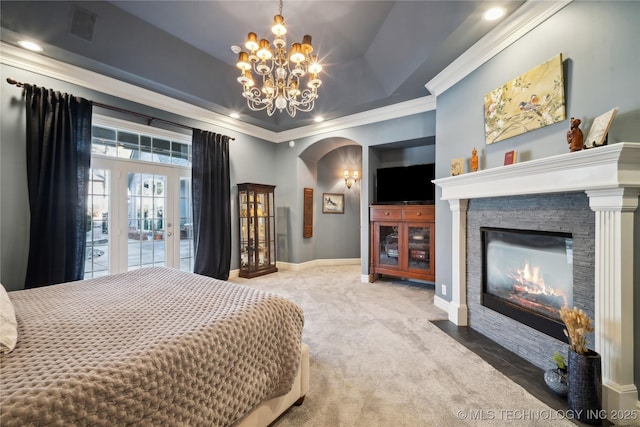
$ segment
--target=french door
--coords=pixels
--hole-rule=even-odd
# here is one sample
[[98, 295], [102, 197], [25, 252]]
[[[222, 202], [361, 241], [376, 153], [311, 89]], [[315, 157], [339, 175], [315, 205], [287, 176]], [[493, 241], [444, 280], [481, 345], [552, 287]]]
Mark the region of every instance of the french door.
[[156, 163], [126, 161], [108, 158], [92, 157], [92, 184], [89, 191], [88, 210], [92, 224], [87, 233], [87, 254], [85, 264], [85, 278], [89, 278], [154, 266], [163, 266], [193, 271], [193, 248], [191, 192], [191, 169], [186, 167], [166, 166]]

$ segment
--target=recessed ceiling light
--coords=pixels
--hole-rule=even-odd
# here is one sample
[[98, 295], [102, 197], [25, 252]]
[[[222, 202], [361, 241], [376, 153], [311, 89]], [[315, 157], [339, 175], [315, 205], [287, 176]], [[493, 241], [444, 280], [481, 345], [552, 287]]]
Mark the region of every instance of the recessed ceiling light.
[[232, 112], [231, 114], [230, 112], [230, 117], [236, 119], [240, 118], [240, 115], [238, 113], [234, 112]]
[[491, 21], [496, 20], [502, 17], [505, 13], [505, 9], [500, 7], [495, 7], [486, 11], [483, 16], [485, 20], [489, 20]]
[[319, 123], [319, 122], [323, 122], [324, 120], [324, 118], [320, 116], [316, 116], [314, 119], [314, 122]]
[[43, 50], [41, 46], [34, 42], [23, 40], [17, 42], [20, 47], [36, 52], [42, 52]]

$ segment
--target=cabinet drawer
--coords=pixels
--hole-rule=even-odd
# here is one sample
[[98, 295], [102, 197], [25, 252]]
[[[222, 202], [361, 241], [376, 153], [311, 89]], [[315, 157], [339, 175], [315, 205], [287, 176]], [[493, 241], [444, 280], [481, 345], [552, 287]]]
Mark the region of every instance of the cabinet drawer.
[[393, 220], [398, 220], [402, 219], [402, 210], [397, 207], [372, 207], [370, 210], [370, 221]]
[[409, 221], [417, 221], [434, 220], [435, 214], [434, 206], [416, 206], [414, 207], [406, 207], [403, 211], [403, 219]]

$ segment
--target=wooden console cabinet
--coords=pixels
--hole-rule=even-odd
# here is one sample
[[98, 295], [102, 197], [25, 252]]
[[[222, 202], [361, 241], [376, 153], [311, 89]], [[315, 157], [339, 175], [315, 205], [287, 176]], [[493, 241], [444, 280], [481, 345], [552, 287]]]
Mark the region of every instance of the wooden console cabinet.
[[378, 274], [435, 282], [435, 205], [370, 205], [370, 226], [371, 230], [370, 269], [369, 273], [370, 282], [374, 282]]

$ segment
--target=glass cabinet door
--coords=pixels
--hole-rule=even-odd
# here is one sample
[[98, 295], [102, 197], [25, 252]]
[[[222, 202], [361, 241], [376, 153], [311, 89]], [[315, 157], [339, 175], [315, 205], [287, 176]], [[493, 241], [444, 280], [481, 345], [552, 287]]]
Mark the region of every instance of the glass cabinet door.
[[384, 225], [380, 224], [378, 228], [379, 237], [378, 241], [380, 246], [379, 249], [379, 254], [378, 261], [379, 265], [392, 266], [397, 267], [399, 264], [399, 231], [397, 225]]
[[431, 242], [431, 228], [428, 226], [413, 226], [409, 225], [407, 228], [408, 243], [406, 256], [408, 261], [408, 268], [412, 270], [421, 270], [427, 272], [431, 270], [430, 260]]
[[249, 210], [249, 205], [248, 201], [249, 199], [247, 191], [239, 191], [239, 203], [240, 243], [240, 270], [248, 270], [250, 253], [252, 253], [252, 242], [250, 245], [250, 239], [251, 221], [248, 214]]

